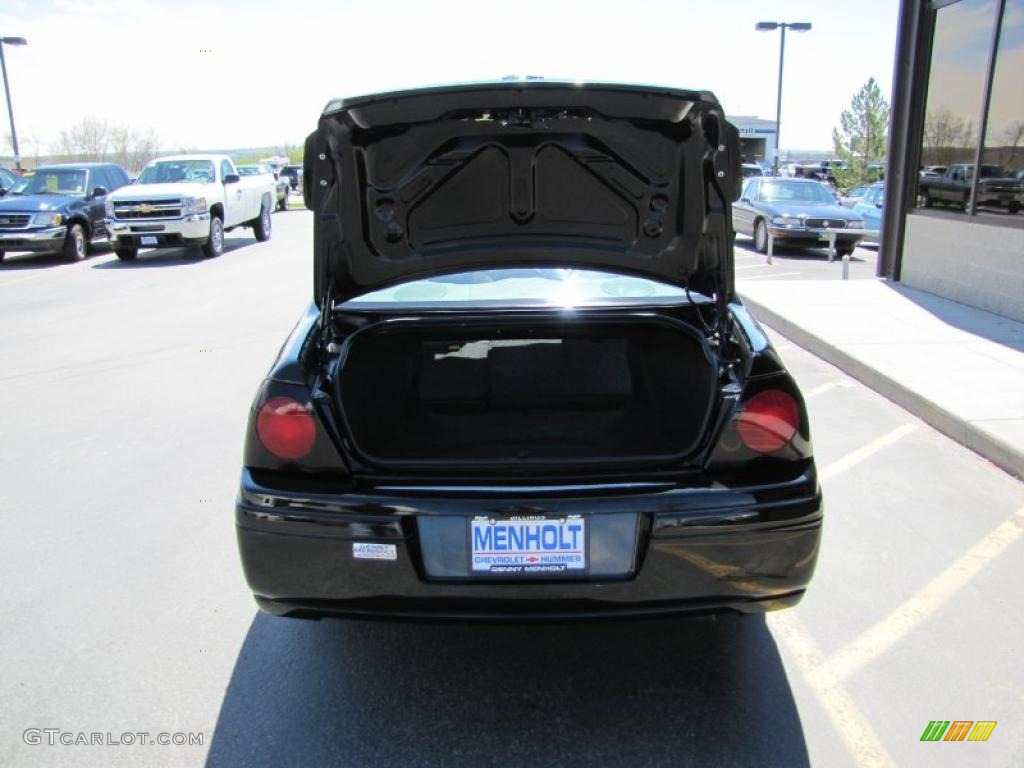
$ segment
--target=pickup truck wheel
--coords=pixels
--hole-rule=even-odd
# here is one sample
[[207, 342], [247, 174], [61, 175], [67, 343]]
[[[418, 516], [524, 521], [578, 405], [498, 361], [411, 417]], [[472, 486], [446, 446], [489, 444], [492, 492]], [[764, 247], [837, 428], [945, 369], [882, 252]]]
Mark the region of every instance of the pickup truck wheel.
[[224, 231], [221, 219], [216, 216], [211, 216], [210, 223], [210, 233], [206, 242], [201, 247], [204, 257], [209, 258], [214, 258], [219, 256], [223, 253], [224, 245]]
[[270, 210], [266, 204], [262, 204], [259, 217], [255, 221], [253, 225], [254, 234], [257, 240], [261, 242], [269, 240], [271, 233], [272, 226]]
[[288, 206], [289, 190], [286, 188], [282, 199], [278, 201], [277, 210], [280, 211], [286, 211]]
[[[1018, 213], [1021, 210], [1022, 206], [1021, 202], [1017, 201], [1010, 201], [1007, 206], [1009, 213], [1014, 214]], [[0, 260], [2, 260], [2, 253], [0, 253]]]
[[923, 208], [928, 208], [932, 207], [933, 203], [932, 199], [927, 191], [922, 191], [918, 193], [916, 202], [918, 207]]
[[114, 251], [118, 259], [122, 261], [131, 261], [136, 259], [138, 251], [137, 248], [115, 248]]
[[75, 223], [69, 227], [63, 247], [62, 252], [66, 261], [75, 262], [84, 259], [86, 255], [86, 247], [87, 243], [85, 233], [81, 224]]
[[768, 245], [768, 236], [766, 224], [763, 219], [759, 219], [755, 225], [754, 240], [755, 249], [761, 253], [767, 253]]

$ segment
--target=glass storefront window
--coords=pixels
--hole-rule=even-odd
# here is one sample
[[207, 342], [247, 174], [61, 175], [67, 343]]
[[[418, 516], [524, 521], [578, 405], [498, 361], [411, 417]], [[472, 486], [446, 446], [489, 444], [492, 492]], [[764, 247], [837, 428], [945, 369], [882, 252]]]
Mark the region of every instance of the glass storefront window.
[[1018, 215], [1024, 203], [1024, 85], [1021, 78], [1024, 73], [1024, 0], [1006, 0], [996, 57], [983, 151], [983, 169], [991, 168], [987, 179], [984, 171], [979, 182], [977, 201], [977, 211], [1005, 215]]
[[[972, 211], [971, 194], [975, 194], [973, 211], [979, 215], [1003, 217], [1004, 221], [1016, 221], [1024, 205], [1024, 88], [1019, 80], [1024, 69], [1024, 0], [933, 0], [934, 28], [928, 76], [915, 207], [960, 212]], [[1002, 9], [996, 54], [992, 50], [994, 26]], [[990, 93], [986, 114], [985, 96], [990, 64], [992, 68]], [[975, 164], [980, 145], [982, 166], [976, 174]]]
[[978, 123], [982, 110], [984, 88], [990, 52], [997, 0], [961, 0], [937, 9], [928, 81], [920, 159], [920, 176], [916, 201], [918, 207], [939, 207], [962, 211], [967, 208], [978, 138]]

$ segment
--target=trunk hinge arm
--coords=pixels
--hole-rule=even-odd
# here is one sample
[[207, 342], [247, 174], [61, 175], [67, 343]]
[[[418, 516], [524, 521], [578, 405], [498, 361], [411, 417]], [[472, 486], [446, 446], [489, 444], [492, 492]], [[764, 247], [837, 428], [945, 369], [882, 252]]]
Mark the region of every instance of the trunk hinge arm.
[[716, 311], [713, 326], [714, 333], [723, 344], [728, 336], [729, 302], [731, 287], [728, 283], [726, 269], [731, 262], [733, 238], [728, 200], [722, 181], [726, 176], [724, 162], [728, 157], [724, 145], [718, 145], [716, 140], [713, 150], [705, 157], [704, 172], [706, 187], [706, 206], [703, 233], [703, 258], [709, 269], [712, 282]]
[[709, 328], [714, 335], [723, 338], [727, 332], [728, 306], [728, 288], [724, 271], [724, 264], [728, 263], [728, 247], [731, 234], [722, 209], [717, 206], [712, 206], [705, 216], [703, 236], [703, 258], [711, 265], [708, 270], [711, 278], [715, 308], [715, 316]]
[[329, 343], [330, 327], [330, 317], [333, 306], [333, 278], [329, 278], [321, 303], [318, 321], [318, 327], [321, 339], [324, 344]]

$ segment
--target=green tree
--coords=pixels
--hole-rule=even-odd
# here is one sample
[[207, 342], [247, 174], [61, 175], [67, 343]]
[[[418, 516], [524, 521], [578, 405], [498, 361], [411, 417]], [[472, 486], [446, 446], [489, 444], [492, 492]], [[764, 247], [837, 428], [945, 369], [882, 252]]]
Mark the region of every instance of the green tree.
[[849, 109], [844, 110], [840, 116], [840, 126], [832, 131], [835, 155], [846, 164], [846, 168], [836, 168], [835, 173], [837, 186], [843, 189], [875, 180], [878, 174], [869, 167], [885, 157], [890, 116], [890, 105], [884, 97], [874, 78], [870, 78], [852, 98]]

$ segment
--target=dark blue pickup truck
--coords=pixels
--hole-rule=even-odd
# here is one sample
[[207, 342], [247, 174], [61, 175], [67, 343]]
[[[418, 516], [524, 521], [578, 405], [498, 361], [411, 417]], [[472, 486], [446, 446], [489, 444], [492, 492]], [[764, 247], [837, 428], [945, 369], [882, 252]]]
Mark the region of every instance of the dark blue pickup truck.
[[[918, 185], [917, 203], [919, 207], [931, 207], [937, 203], [955, 206], [966, 210], [969, 203], [974, 171], [973, 164], [955, 164], [948, 166], [943, 176], [921, 176]], [[1011, 214], [1017, 214], [1024, 204], [1024, 182], [998, 165], [982, 165], [977, 187], [977, 206], [1005, 208]]]
[[77, 261], [85, 258], [88, 246], [93, 241], [105, 239], [104, 210], [106, 194], [130, 183], [127, 173], [119, 165], [103, 163], [85, 163], [38, 167], [23, 189], [10, 192], [0, 200], [0, 260], [10, 251], [59, 252], [66, 260]]

